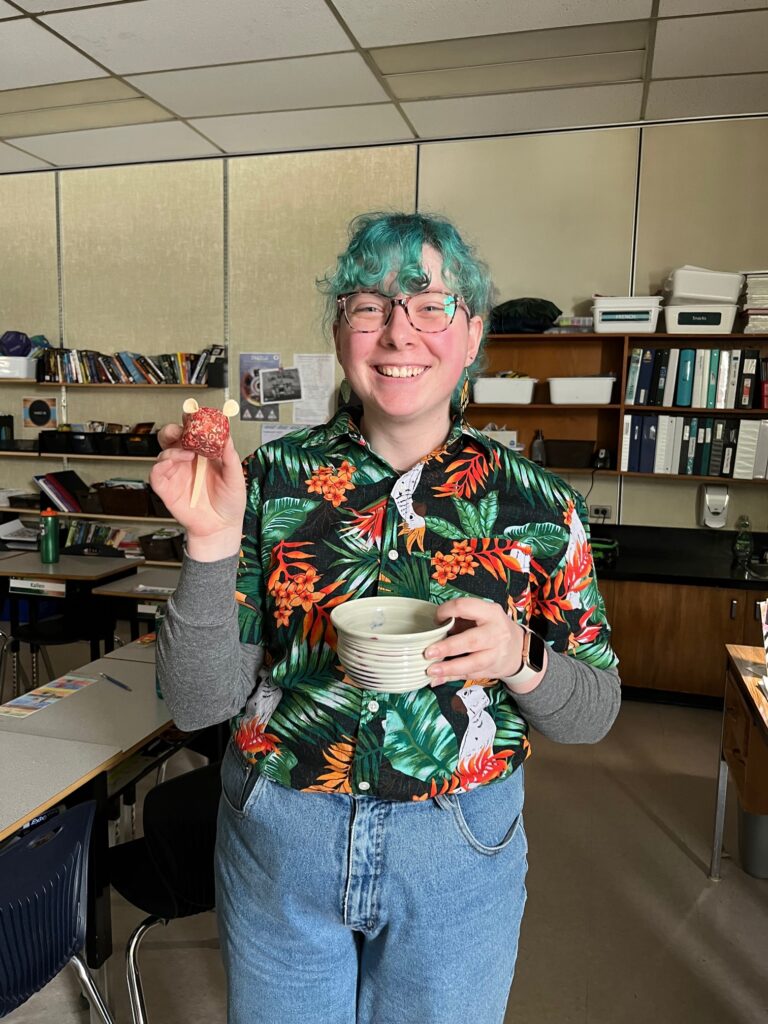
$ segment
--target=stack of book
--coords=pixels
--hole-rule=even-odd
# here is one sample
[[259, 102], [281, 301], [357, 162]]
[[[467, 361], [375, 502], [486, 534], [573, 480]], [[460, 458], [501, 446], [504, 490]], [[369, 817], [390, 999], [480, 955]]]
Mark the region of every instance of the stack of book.
[[88, 485], [73, 471], [66, 470], [33, 476], [35, 483], [50, 503], [50, 507], [62, 512], [83, 512], [82, 499], [89, 491]]
[[222, 346], [210, 346], [199, 353], [178, 352], [149, 356], [123, 350], [110, 355], [87, 349], [52, 348], [44, 350], [37, 364], [37, 380], [41, 382], [95, 384], [206, 384], [209, 363], [222, 355], [224, 350]]
[[746, 317], [745, 334], [768, 334], [768, 271], [746, 273], [746, 290], [743, 311]]
[[723, 409], [748, 410], [754, 408], [768, 408], [768, 389], [764, 388], [766, 366], [757, 349], [679, 348], [632, 348], [624, 404], [663, 407], [687, 407], [705, 409]]
[[742, 419], [696, 415], [684, 416], [630, 413], [624, 415], [620, 470], [626, 472], [717, 477], [750, 480], [768, 479], [768, 419]]

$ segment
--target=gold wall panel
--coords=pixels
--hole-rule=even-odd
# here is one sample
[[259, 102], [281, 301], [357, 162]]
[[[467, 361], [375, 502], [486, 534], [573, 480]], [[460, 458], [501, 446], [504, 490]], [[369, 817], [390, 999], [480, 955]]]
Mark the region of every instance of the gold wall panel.
[[55, 176], [52, 171], [32, 174], [0, 175], [0, 334], [7, 330], [20, 330], [30, 335], [43, 334], [55, 345], [59, 342], [55, 194]]
[[687, 264], [728, 271], [768, 267], [768, 244], [765, 239], [768, 216], [768, 119], [651, 126], [643, 130], [636, 270], [636, 293], [645, 295], [658, 289], [671, 269]]
[[[413, 210], [415, 205], [416, 148], [405, 146], [239, 158], [230, 160], [230, 390], [237, 397], [239, 353], [244, 352], [278, 352], [285, 366], [293, 366], [293, 353], [333, 353], [333, 345], [322, 329], [323, 303], [314, 281], [334, 264], [336, 256], [346, 244], [348, 222], [358, 213], [380, 209]], [[260, 439], [252, 424], [233, 421], [233, 437], [240, 453], [253, 449]], [[291, 420], [290, 404], [282, 410], [282, 419]]]
[[199, 351], [206, 345], [223, 340], [223, 165], [221, 161], [198, 161], [66, 171], [61, 176], [62, 237], [65, 343], [71, 347], [87, 347], [110, 352], [123, 349], [154, 353], [177, 351]]
[[638, 139], [637, 129], [617, 129], [421, 145], [419, 177], [419, 206], [422, 211], [443, 213], [453, 219], [489, 264], [500, 301], [523, 295], [552, 299], [565, 313], [588, 312], [593, 292], [625, 295], [629, 289]]

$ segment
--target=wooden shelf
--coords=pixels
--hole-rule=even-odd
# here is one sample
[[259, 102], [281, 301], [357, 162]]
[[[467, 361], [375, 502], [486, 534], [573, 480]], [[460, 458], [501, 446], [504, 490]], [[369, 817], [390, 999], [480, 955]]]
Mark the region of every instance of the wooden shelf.
[[59, 387], [76, 388], [106, 388], [149, 389], [185, 389], [200, 390], [204, 389], [223, 390], [209, 384], [140, 383], [114, 382], [110, 383], [102, 382], [93, 382], [79, 383], [62, 381], [54, 382], [48, 381], [44, 382], [29, 378], [16, 378], [0, 377], [0, 385], [9, 384], [31, 386], [43, 388]]
[[19, 457], [37, 459], [48, 459], [61, 460], [66, 459], [129, 462], [133, 461], [144, 462], [153, 462], [157, 456], [122, 456], [95, 454], [51, 453], [0, 451], [0, 458], [11, 457]]
[[557, 403], [528, 403], [524, 404], [516, 403], [469, 403], [467, 408], [478, 413], [485, 409], [494, 410], [502, 409], [506, 411], [540, 411], [544, 410], [556, 412], [562, 410], [566, 410], [570, 412], [591, 412], [606, 410], [618, 410], [622, 407], [617, 404]]
[[[99, 521], [110, 521], [161, 524], [176, 524], [176, 520], [170, 517], [118, 515], [99, 513], [73, 512], [57, 510], [62, 518], [81, 519]], [[41, 509], [18, 508], [9, 506], [5, 507], [0, 506], [0, 512], [15, 513], [19, 515], [40, 516]]]

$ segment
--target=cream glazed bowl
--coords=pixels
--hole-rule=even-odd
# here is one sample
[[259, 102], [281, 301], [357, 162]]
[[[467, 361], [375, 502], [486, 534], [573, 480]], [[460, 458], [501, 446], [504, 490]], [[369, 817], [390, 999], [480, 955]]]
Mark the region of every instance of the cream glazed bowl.
[[388, 596], [352, 600], [331, 610], [331, 621], [337, 633], [337, 652], [343, 668], [351, 680], [363, 688], [385, 692], [404, 692], [426, 686], [431, 681], [426, 669], [437, 659], [426, 660], [423, 653], [429, 646], [446, 636], [454, 623], [453, 618], [438, 624], [435, 619], [436, 605], [417, 599]]

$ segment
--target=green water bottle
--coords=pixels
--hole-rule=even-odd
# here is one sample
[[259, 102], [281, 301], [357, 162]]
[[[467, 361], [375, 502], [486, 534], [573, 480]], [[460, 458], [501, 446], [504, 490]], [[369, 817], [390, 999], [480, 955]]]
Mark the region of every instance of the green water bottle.
[[738, 572], [743, 573], [745, 577], [749, 576], [750, 563], [753, 552], [753, 543], [750, 520], [747, 515], [741, 515], [736, 522], [736, 535], [733, 545], [733, 566]]
[[40, 561], [47, 564], [59, 562], [59, 513], [52, 509], [47, 509], [40, 514]]

